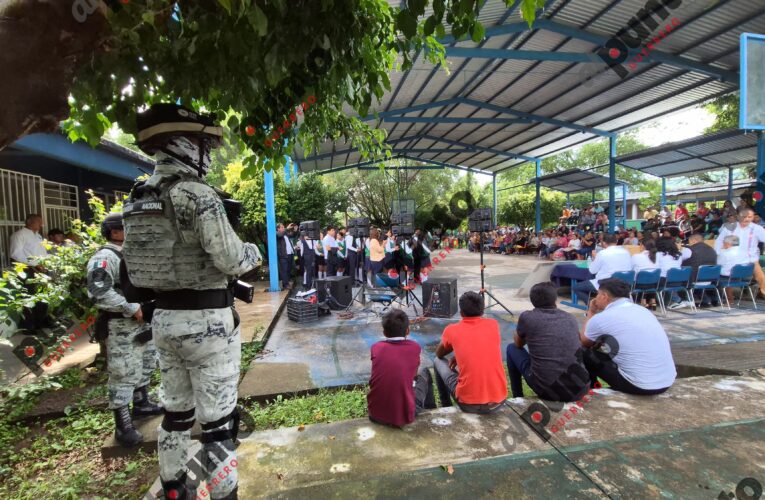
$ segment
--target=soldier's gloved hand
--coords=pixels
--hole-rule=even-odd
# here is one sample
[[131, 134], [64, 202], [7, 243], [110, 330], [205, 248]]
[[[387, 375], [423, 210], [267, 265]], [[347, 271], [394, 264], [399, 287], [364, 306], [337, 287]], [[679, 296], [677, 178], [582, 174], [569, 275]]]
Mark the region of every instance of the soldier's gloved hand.
[[143, 322], [143, 313], [140, 307], [138, 309], [134, 315], [133, 316], [135, 320], [142, 324]]

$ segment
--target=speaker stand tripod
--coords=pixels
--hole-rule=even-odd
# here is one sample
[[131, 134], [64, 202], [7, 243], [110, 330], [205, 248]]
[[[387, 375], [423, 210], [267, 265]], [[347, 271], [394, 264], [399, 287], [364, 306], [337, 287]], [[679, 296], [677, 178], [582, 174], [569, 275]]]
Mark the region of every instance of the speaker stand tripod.
[[494, 300], [494, 304], [485, 305], [485, 309], [489, 309], [492, 307], [499, 306], [512, 316], [515, 316], [510, 310], [489, 291], [485, 289], [485, 284], [484, 271], [485, 267], [484, 262], [484, 232], [481, 230], [479, 239], [480, 257], [480, 266], [481, 286], [480, 293], [483, 297], [487, 295]]
[[[366, 276], [362, 274], [361, 286], [354, 296], [345, 311], [349, 311], [354, 302], [359, 302], [363, 308], [366, 304], [366, 297], [365, 293], [367, 284], [366, 281]], [[356, 267], [353, 271], [353, 275], [354, 283], [358, 275], [359, 268], [364, 269], [365, 259], [365, 243], [364, 238], [359, 238], [360, 244], [357, 250], [357, 258]], [[359, 295], [362, 297], [359, 299]]]

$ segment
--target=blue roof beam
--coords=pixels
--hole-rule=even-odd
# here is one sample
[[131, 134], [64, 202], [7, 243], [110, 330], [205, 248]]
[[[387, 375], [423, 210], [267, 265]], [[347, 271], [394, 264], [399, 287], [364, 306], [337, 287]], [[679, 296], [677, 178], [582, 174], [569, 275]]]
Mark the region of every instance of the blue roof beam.
[[387, 117], [393, 116], [435, 108], [437, 108], [459, 103], [459, 99], [454, 98], [445, 100], [411, 106], [404, 108], [376, 113], [377, 114], [370, 114], [363, 117], [358, 117], [363, 121], [369, 121], [379, 119], [383, 119]]
[[524, 124], [531, 123], [531, 119], [515, 118], [499, 118], [451, 117], [389, 117], [384, 119], [385, 122], [418, 123], [447, 123], [470, 124]]
[[611, 132], [597, 128], [580, 125], [573, 123], [546, 117], [539, 115], [514, 110], [514, 109], [470, 99], [460, 98], [460, 103], [471, 105], [477, 107], [494, 111], [500, 113], [510, 114], [524, 119], [528, 119], [534, 122], [545, 123], [586, 133], [608, 137], [614, 135]]
[[482, 170], [464, 166], [449, 163], [441, 162], [434, 160], [412, 157], [406, 155], [402, 155], [402, 158], [409, 159], [409, 160], [418, 161], [430, 164], [449, 168], [471, 172], [480, 174], [493, 176], [493, 174]]
[[441, 142], [455, 146], [459, 146], [467, 148], [473, 148], [477, 151], [491, 153], [500, 156], [504, 156], [516, 159], [522, 159], [528, 161], [536, 161], [537, 158], [491, 148], [461, 142], [441, 137], [437, 137], [428, 135], [423, 135], [422, 138], [438, 142]]
[[530, 51], [507, 49], [467, 48], [461, 47], [449, 47], [445, 49], [447, 57], [476, 58], [501, 59], [548, 61], [557, 61], [587, 63], [603, 62], [591, 53], [560, 52], [540, 51]]
[[393, 148], [392, 152], [399, 152], [417, 154], [463, 154], [467, 153], [469, 154], [473, 154], [477, 152], [475, 148], [450, 149], [446, 148]]
[[[739, 81], [738, 73], [715, 67], [684, 57], [676, 56], [660, 50], [653, 50], [648, 55], [643, 57], [643, 62], [651, 60], [709, 76], [724, 82], [738, 85]], [[546, 20], [539, 20], [534, 23], [535, 28], [542, 29], [564, 35], [573, 38], [590, 42], [604, 47], [610, 37], [590, 32], [567, 24]], [[643, 47], [629, 50], [629, 57], [633, 57], [640, 53]], [[486, 37], [491, 36], [487, 29]]]
[[[333, 157], [333, 156], [346, 154], [358, 151], [358, 148], [351, 148], [343, 150], [334, 150], [330, 152], [304, 158], [302, 161], [307, 161], [318, 160]], [[411, 136], [403, 137], [396, 139], [386, 141], [387, 144], [394, 144], [400, 142], [405, 142], [417, 139], [421, 137], [420, 135], [415, 135]]]

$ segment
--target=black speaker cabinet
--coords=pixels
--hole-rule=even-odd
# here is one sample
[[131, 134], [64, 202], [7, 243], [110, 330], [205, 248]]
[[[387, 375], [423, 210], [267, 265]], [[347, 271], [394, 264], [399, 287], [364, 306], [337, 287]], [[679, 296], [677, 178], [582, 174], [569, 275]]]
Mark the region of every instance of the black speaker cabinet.
[[426, 312], [425, 316], [434, 317], [450, 317], [457, 313], [458, 309], [457, 282], [457, 278], [431, 278], [422, 284], [422, 301]]
[[[347, 308], [350, 304], [353, 298], [352, 290], [354, 279], [350, 276], [335, 276], [314, 280], [314, 286], [317, 290], [318, 294], [318, 301], [323, 302], [328, 301], [327, 304], [332, 310], [341, 310]], [[328, 294], [333, 298], [330, 301]]]

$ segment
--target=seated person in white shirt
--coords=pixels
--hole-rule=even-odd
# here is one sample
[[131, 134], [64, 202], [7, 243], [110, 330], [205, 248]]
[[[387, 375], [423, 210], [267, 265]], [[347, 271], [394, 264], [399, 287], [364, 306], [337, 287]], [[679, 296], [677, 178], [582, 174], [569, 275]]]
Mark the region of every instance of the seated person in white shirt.
[[759, 245], [765, 242], [765, 228], [754, 223], [754, 212], [749, 206], [741, 206], [738, 210], [738, 221], [731, 224], [726, 224], [720, 231], [715, 244], [715, 250], [719, 253], [723, 245], [724, 238], [728, 235], [732, 234], [737, 236], [739, 240], [739, 251], [746, 260], [746, 262], [754, 264], [754, 278], [759, 285], [760, 289], [759, 293], [761, 298], [765, 298], [765, 273], [759, 263], [760, 255], [760, 250]]
[[[26, 218], [24, 227], [12, 234], [10, 238], [10, 257], [12, 261], [25, 264], [31, 266], [25, 270], [28, 279], [34, 276], [35, 271], [44, 271], [39, 260], [48, 254], [43, 242], [43, 238], [39, 233], [43, 225], [43, 218], [38, 214], [29, 214]], [[22, 319], [18, 326], [24, 331], [23, 333], [32, 335], [37, 333], [39, 329], [53, 324], [47, 313], [49, 308], [45, 302], [39, 302], [31, 308], [24, 308]], [[29, 293], [34, 294], [36, 289], [34, 285], [26, 284], [25, 287]]]
[[[646, 309], [632, 302], [630, 298], [630, 286], [620, 279], [605, 279], [600, 282], [598, 293], [591, 301], [580, 336], [581, 343], [586, 348], [583, 360], [593, 386], [599, 377], [609, 384], [611, 389], [635, 395], [651, 395], [663, 393], [673, 384], [677, 374], [666, 332], [653, 314]], [[608, 354], [595, 349], [601, 345], [608, 346]]]
[[568, 246], [565, 248], [563, 250], [566, 256], [567, 260], [577, 260], [578, 250], [582, 249], [581, 248], [581, 241], [579, 236], [577, 232], [573, 230], [572, 235], [572, 239], [568, 241]]
[[[650, 238], [645, 238], [641, 244], [642, 251], [638, 254], [632, 255], [632, 265], [637, 277], [640, 271], [651, 270], [659, 268], [659, 264], [657, 260], [657, 252], [656, 241]], [[656, 299], [655, 294], [640, 294], [641, 300], [646, 306], [652, 310], [656, 310]], [[636, 292], [639, 293], [640, 287], [636, 284]]]
[[38, 266], [39, 257], [45, 257], [48, 253], [43, 242], [43, 238], [39, 233], [43, 225], [43, 218], [38, 214], [31, 214], [26, 217], [25, 223], [25, 227], [13, 233], [10, 238], [10, 257], [13, 261], [26, 264], [34, 267]]
[[603, 243], [606, 247], [601, 251], [593, 254], [594, 259], [589, 265], [589, 271], [595, 275], [595, 279], [579, 282], [575, 287], [576, 292], [586, 299], [590, 293], [598, 291], [598, 282], [611, 277], [616, 272], [624, 272], [632, 270], [632, 262], [630, 253], [622, 247], [617, 245], [617, 235], [610, 233], [603, 235]]
[[[693, 251], [687, 247], [678, 248], [678, 245], [673, 237], [660, 237], [657, 241], [657, 261], [661, 270], [660, 288], [666, 284], [666, 277], [669, 270], [674, 268], [681, 269], [683, 261], [691, 257]], [[669, 309], [677, 309], [691, 306], [690, 302], [686, 301], [682, 301], [673, 293], [671, 299], [673, 303]]]
[[[741, 253], [739, 237], [734, 234], [729, 234], [723, 238], [723, 246], [718, 255], [717, 264], [721, 266], [721, 277], [729, 277], [733, 266], [740, 264], [745, 264], [749, 263], [744, 252]], [[729, 304], [733, 299], [733, 290], [726, 286], [724, 290]]]

